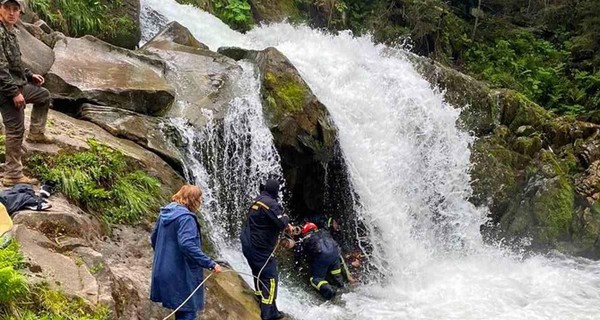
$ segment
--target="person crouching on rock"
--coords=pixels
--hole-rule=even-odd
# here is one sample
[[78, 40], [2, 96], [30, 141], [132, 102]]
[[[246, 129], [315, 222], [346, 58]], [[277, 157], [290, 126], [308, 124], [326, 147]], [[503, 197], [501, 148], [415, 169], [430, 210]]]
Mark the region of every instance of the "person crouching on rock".
[[[200, 208], [202, 201], [202, 192], [198, 186], [184, 185], [172, 198], [172, 202], [161, 209], [160, 214], [151, 237], [151, 243], [154, 250], [151, 285], [151, 301], [160, 302], [165, 308], [176, 310], [199, 285], [203, 280], [203, 269], [209, 269], [217, 273], [222, 271], [221, 266], [204, 254], [201, 248], [201, 231], [195, 212]], [[175, 320], [194, 320], [198, 311], [202, 310], [204, 306], [204, 287], [193, 295], [191, 299], [180, 308], [175, 314]]]
[[24, 118], [24, 110], [27, 103], [33, 103], [29, 133], [26, 141], [33, 143], [53, 143], [52, 139], [45, 134], [47, 116], [51, 101], [50, 92], [46, 89], [41, 87], [45, 81], [42, 75], [36, 74], [25, 68], [22, 62], [20, 49], [15, 32], [15, 24], [18, 22], [23, 5], [20, 0], [0, 0], [0, 110], [5, 128], [5, 141], [6, 153], [4, 178], [2, 180], [4, 186], [12, 186], [19, 183], [38, 184], [37, 180], [23, 175], [22, 157], [23, 153], [22, 146], [25, 129]]
[[350, 282], [354, 281], [348, 271], [340, 254], [340, 250], [338, 245], [327, 230], [319, 229], [313, 222], [306, 222], [301, 231], [302, 237], [296, 244], [294, 253], [296, 264], [298, 267], [303, 257], [309, 263], [310, 283], [327, 301], [333, 299], [336, 294], [338, 288], [345, 288], [344, 277]]

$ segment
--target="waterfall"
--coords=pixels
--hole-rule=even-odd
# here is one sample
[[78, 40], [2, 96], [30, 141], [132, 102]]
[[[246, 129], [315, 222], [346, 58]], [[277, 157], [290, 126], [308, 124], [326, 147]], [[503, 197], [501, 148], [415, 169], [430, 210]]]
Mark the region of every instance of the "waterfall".
[[[271, 46], [276, 47], [290, 59], [319, 99], [328, 109], [338, 129], [341, 148], [358, 199], [355, 213], [369, 229], [369, 242], [373, 244], [372, 262], [380, 273], [379, 279], [363, 285], [342, 296], [340, 304], [322, 303], [310, 299], [283, 279], [284, 285], [278, 303], [281, 309], [301, 319], [596, 319], [600, 313], [600, 266], [597, 262], [561, 256], [520, 256], [482, 242], [478, 227], [485, 221], [486, 209], [474, 207], [468, 200], [472, 192], [469, 185], [470, 151], [474, 138], [455, 126], [460, 112], [444, 101], [444, 97], [417, 73], [402, 51], [374, 44], [370, 37], [354, 37], [348, 32], [332, 35], [303, 26], [293, 26], [283, 23], [258, 27], [244, 35], [230, 29], [215, 17], [193, 7], [180, 5], [173, 0], [142, 0], [143, 10], [158, 12], [164, 21], [177, 20], [213, 50], [223, 46], [236, 46], [258, 50]], [[258, 95], [258, 87], [251, 80], [246, 87]], [[243, 130], [264, 128], [258, 121]], [[215, 193], [223, 192], [218, 187], [206, 186]], [[198, 177], [208, 182], [215, 177], [209, 175]], [[152, 21], [148, 20], [144, 29], [149, 30]]]

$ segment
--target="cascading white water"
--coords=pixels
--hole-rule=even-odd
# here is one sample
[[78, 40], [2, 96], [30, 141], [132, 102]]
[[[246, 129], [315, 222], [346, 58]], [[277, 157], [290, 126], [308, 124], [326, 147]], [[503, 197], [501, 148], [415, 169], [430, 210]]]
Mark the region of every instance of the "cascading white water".
[[264, 124], [260, 94], [260, 88], [254, 65], [247, 62], [241, 63], [242, 74], [235, 88], [236, 97], [231, 100], [222, 124], [217, 123], [209, 110], [205, 111], [205, 116], [210, 120], [201, 132], [181, 118], [171, 118], [171, 126], [177, 130], [183, 141], [187, 174], [186, 179], [200, 184], [204, 192], [204, 202], [203, 209], [208, 213], [207, 218], [212, 227], [216, 229], [212, 234], [216, 243], [220, 245], [230, 243], [229, 238], [237, 235], [244, 219], [249, 200], [257, 195], [259, 184], [270, 177], [282, 178], [282, 172], [278, 155], [273, 143], [272, 134]]
[[142, 0], [144, 8], [152, 8], [169, 20], [176, 20], [190, 29], [197, 38], [214, 50], [222, 46], [235, 46], [257, 49], [274, 46], [284, 53], [298, 69], [320, 100], [326, 105], [339, 129], [340, 141], [352, 181], [361, 202], [358, 214], [371, 229], [371, 241], [376, 244], [373, 260], [386, 279], [362, 286], [342, 297], [342, 305], [323, 304], [307, 301], [299, 293], [284, 291], [278, 305], [299, 319], [597, 319], [600, 312], [600, 265], [596, 262], [566, 257], [522, 257], [482, 243], [479, 228], [485, 216], [485, 210], [475, 208], [467, 201], [471, 192], [469, 185], [469, 146], [473, 138], [456, 129], [457, 111], [444, 102], [442, 94], [431, 89], [399, 51], [392, 55], [384, 46], [374, 45], [369, 37], [354, 38], [346, 33], [335, 36], [302, 27], [279, 24], [257, 28], [245, 35], [234, 32], [216, 18], [190, 6], [182, 6], [171, 0]]

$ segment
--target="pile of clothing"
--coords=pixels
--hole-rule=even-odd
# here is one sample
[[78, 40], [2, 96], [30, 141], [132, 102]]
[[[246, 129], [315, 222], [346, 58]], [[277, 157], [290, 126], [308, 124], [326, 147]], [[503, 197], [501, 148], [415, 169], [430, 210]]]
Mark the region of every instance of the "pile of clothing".
[[7, 237], [2, 236], [12, 229], [13, 225], [11, 217], [14, 213], [20, 210], [29, 210], [40, 211], [50, 209], [52, 206], [47, 199], [53, 192], [54, 188], [49, 185], [43, 185], [39, 195], [36, 194], [32, 186], [28, 184], [18, 184], [10, 188], [0, 192], [0, 248], [7, 244], [11, 238]]

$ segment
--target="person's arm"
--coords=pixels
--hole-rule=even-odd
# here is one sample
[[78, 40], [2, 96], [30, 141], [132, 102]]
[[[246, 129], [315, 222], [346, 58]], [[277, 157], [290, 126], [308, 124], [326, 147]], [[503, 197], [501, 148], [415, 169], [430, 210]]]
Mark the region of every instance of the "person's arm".
[[4, 53], [4, 37], [6, 37], [6, 34], [0, 34], [0, 94], [11, 99], [16, 96], [20, 94], [19, 89], [13, 79], [12, 75], [10, 74], [8, 61]]
[[290, 219], [288, 215], [284, 214], [282, 208], [279, 204], [276, 204], [276, 205], [266, 210], [268, 217], [282, 230], [288, 227]]
[[197, 263], [201, 267], [207, 269], [214, 269], [217, 265], [215, 262], [203, 253], [201, 249], [197, 244], [200, 243], [198, 228], [195, 219], [188, 215], [178, 218], [179, 227], [177, 231], [177, 238], [179, 247], [183, 254]]

